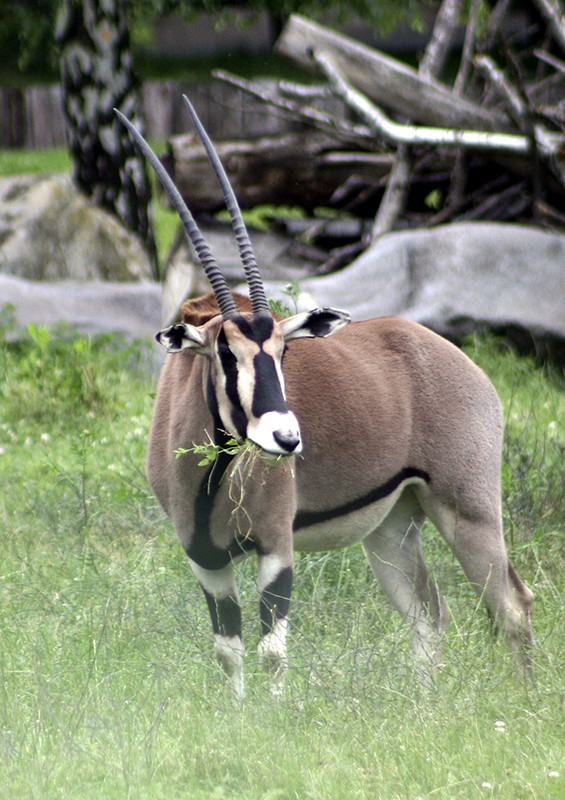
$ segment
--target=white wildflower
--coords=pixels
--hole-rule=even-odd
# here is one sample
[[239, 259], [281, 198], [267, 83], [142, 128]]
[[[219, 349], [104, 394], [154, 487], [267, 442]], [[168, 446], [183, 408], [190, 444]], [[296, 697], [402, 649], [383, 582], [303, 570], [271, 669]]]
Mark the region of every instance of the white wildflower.
[[42, 442], [49, 442], [51, 439], [51, 437], [49, 433], [43, 433], [40, 438]]
[[492, 790], [492, 783], [491, 783], [487, 781], [483, 781], [481, 784], [481, 788], [490, 790], [491, 788]]
[[494, 723], [494, 727], [495, 731], [501, 733], [505, 733], [506, 731], [506, 725], [504, 721], [500, 720], [496, 720]]
[[555, 770], [550, 770], [548, 773], [548, 777], [551, 778], [558, 778], [560, 774], [559, 771]]

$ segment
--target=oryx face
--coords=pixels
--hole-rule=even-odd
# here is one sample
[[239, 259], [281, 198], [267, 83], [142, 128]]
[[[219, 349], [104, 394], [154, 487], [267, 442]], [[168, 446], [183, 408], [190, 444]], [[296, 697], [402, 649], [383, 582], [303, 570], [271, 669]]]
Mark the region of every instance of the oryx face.
[[212, 143], [188, 100], [183, 98], [208, 155], [225, 197], [249, 290], [252, 314], [246, 316], [240, 312], [227, 283], [197, 225], [174, 183], [153, 151], [132, 123], [116, 111], [155, 170], [179, 215], [213, 289], [221, 316], [201, 326], [179, 323], [159, 333], [156, 338], [170, 352], [178, 352], [189, 347], [210, 360], [210, 388], [207, 401], [217, 426], [240, 441], [249, 439], [266, 452], [276, 455], [288, 455], [302, 450], [298, 421], [286, 404], [282, 364], [285, 345], [290, 339], [305, 337], [327, 337], [349, 323], [350, 317], [346, 312], [330, 309], [314, 309], [280, 321], [273, 318], [242, 215], [228, 178]]
[[286, 404], [282, 361], [285, 344], [282, 332], [271, 316], [263, 315], [249, 320], [243, 317], [236, 317], [224, 323], [216, 340], [216, 352], [215, 383], [219, 414], [225, 424], [231, 421], [230, 432], [236, 432], [238, 438], [248, 438], [266, 452], [278, 455], [282, 454], [299, 453], [302, 449], [298, 421]]
[[349, 322], [347, 313], [332, 309], [317, 309], [277, 321], [268, 312], [252, 315], [235, 314], [226, 319], [217, 318], [199, 327], [180, 323], [158, 334], [157, 339], [171, 354], [189, 348], [209, 359], [211, 389], [208, 393], [208, 403], [213, 416], [218, 418], [223, 429], [239, 441], [249, 439], [267, 453], [275, 455], [300, 454], [302, 445], [298, 420], [287, 405], [282, 364], [286, 345], [291, 339], [331, 335]]

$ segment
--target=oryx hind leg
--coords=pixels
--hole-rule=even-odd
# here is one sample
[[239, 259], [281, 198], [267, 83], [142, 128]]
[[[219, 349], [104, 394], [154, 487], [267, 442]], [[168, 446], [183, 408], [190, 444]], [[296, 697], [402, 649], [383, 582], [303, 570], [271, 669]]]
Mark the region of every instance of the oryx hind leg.
[[488, 504], [473, 512], [460, 502], [457, 508], [452, 508], [435, 501], [426, 510], [432, 521], [449, 544], [474, 589], [487, 608], [496, 630], [501, 630], [506, 635], [510, 650], [525, 667], [532, 664], [532, 650], [534, 639], [531, 623], [531, 616], [533, 604], [533, 594], [518, 576], [508, 557], [502, 531], [502, 518], [498, 501], [492, 501], [492, 514], [487, 510]]
[[418, 662], [426, 668], [425, 673], [439, 661], [442, 634], [447, 626], [449, 617], [447, 607], [427, 569], [422, 556], [420, 530], [425, 517], [412, 489], [408, 487], [380, 526], [363, 541], [364, 550], [374, 575], [394, 607], [400, 612], [412, 629], [412, 648]]
[[231, 563], [219, 569], [204, 569], [190, 559], [190, 565], [203, 590], [208, 606], [214, 634], [215, 655], [226, 673], [235, 701], [243, 701], [244, 691], [242, 626], [242, 620], [234, 571]]

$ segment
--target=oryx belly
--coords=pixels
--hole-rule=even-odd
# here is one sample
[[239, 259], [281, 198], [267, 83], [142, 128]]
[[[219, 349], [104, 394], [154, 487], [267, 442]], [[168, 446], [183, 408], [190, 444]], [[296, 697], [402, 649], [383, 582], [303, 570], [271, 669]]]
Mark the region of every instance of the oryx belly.
[[[421, 483], [422, 480], [411, 476], [397, 485], [392, 491], [385, 496], [366, 504], [359, 508], [341, 513], [342, 508], [328, 509], [326, 519], [315, 520], [317, 516], [305, 514], [302, 518], [297, 514], [298, 526], [294, 529], [294, 549], [300, 551], [317, 551], [341, 548], [361, 541], [378, 527], [396, 504], [405, 487], [413, 483]], [[318, 512], [318, 517], [322, 516], [323, 512]], [[313, 524], [304, 524], [309, 522]]]

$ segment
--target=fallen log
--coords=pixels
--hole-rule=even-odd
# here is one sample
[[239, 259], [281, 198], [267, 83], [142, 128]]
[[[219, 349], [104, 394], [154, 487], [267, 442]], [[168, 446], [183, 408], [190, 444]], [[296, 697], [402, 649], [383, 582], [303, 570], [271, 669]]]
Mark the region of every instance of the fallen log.
[[[394, 144], [428, 145], [459, 148], [464, 147], [485, 150], [490, 150], [505, 154], [528, 156], [531, 148], [531, 142], [527, 136], [507, 133], [492, 132], [481, 130], [457, 130], [396, 123], [388, 117], [376, 106], [368, 102], [365, 97], [345, 80], [331, 58], [316, 49], [313, 54], [314, 59], [325, 73], [335, 92], [385, 139]], [[546, 155], [556, 154], [563, 145], [562, 135], [545, 133], [538, 140]]]
[[[249, 141], [241, 140], [220, 142], [215, 145], [228, 173], [235, 193], [242, 207], [247, 208], [262, 204], [296, 204], [310, 210], [320, 205], [327, 204], [330, 197], [353, 173], [371, 182], [378, 180], [389, 172], [394, 156], [352, 152], [335, 139], [316, 132], [302, 131], [298, 133]], [[224, 199], [202, 145], [190, 134], [170, 138], [164, 162], [193, 213], [213, 213], [225, 207]]]
[[300, 15], [291, 16], [276, 45], [277, 51], [310, 70], [316, 69], [316, 63], [312, 57], [313, 47], [319, 53], [330, 55], [336, 66], [345, 79], [374, 101], [416, 122], [447, 128], [463, 128], [487, 131], [506, 131], [514, 129], [507, 114], [499, 110], [486, 108], [459, 96], [443, 84], [426, 76], [419, 75], [417, 71], [389, 56], [318, 24]]

